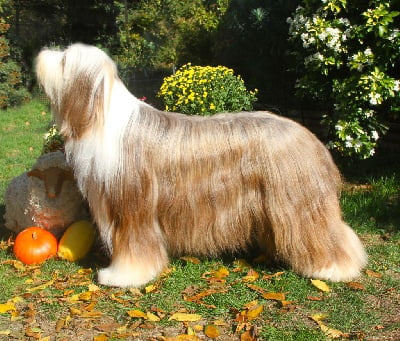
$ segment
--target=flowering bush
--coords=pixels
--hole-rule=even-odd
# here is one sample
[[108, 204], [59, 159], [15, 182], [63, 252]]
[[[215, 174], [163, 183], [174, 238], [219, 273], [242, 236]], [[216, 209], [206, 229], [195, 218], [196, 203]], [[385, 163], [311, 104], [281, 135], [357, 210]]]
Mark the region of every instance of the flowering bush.
[[190, 63], [183, 66], [174, 74], [165, 78], [161, 86], [158, 96], [162, 98], [165, 106], [165, 111], [174, 111], [189, 114], [211, 115], [220, 112], [237, 112], [243, 110], [251, 110], [256, 99], [257, 90], [251, 91], [247, 91], [244, 82], [240, 76], [235, 76], [233, 70], [222, 66], [215, 67], [207, 66], [192, 66]]
[[400, 31], [394, 20], [400, 13], [392, 9], [392, 0], [355, 1], [341, 0], [303, 0], [304, 6], [299, 6], [292, 18], [287, 19], [290, 25], [289, 34], [295, 45], [295, 54], [298, 58], [300, 74], [296, 84], [298, 92], [301, 96], [310, 96], [329, 105], [324, 121], [331, 129], [333, 137], [328, 146], [339, 151], [345, 155], [355, 155], [361, 158], [367, 158], [374, 154], [379, 136], [385, 132], [384, 114], [396, 115], [400, 112], [399, 78], [400, 56]]

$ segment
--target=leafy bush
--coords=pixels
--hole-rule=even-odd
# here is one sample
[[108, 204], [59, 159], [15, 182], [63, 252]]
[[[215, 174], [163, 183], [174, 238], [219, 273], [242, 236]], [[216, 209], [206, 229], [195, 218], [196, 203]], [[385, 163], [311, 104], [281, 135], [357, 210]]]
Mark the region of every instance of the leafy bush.
[[0, 17], [0, 108], [5, 108], [17, 105], [30, 98], [29, 93], [22, 85], [22, 77], [20, 68], [10, 57], [10, 49], [5, 35], [9, 29], [10, 25], [4, 22], [3, 18]]
[[256, 97], [257, 90], [252, 91], [248, 91], [241, 77], [234, 75], [233, 70], [222, 66], [213, 67], [209, 66], [192, 66], [190, 63], [183, 66], [174, 74], [165, 78], [158, 94], [163, 100], [166, 111], [173, 111], [190, 114], [210, 115], [221, 112], [238, 112], [244, 110], [252, 110]]
[[56, 125], [52, 125], [48, 130], [44, 136], [42, 151], [43, 154], [58, 151], [64, 151], [64, 140]]
[[396, 118], [400, 110], [400, 82], [399, 78], [400, 56], [400, 34], [398, 25], [394, 21], [400, 12], [392, 10], [395, 1], [383, 0], [375, 0], [369, 1], [325, 0], [318, 2], [311, 0], [303, 0], [303, 6], [298, 7], [293, 17], [288, 19], [290, 26], [289, 34], [295, 45], [294, 52], [298, 59], [299, 76], [297, 83], [298, 94], [322, 101], [328, 105], [325, 120], [333, 133], [329, 146], [347, 156], [354, 155], [360, 158], [367, 158], [374, 154], [378, 139], [385, 132], [384, 119], [390, 115]]

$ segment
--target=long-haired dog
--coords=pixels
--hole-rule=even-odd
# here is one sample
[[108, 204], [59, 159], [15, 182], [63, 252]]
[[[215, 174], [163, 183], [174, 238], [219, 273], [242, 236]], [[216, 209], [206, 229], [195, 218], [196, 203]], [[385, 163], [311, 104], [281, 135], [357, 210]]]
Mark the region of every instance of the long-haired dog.
[[54, 118], [65, 138], [65, 150], [80, 189], [87, 200], [103, 241], [111, 255], [111, 264], [97, 273], [100, 284], [116, 286], [140, 286], [155, 278], [167, 265], [169, 255], [193, 254], [210, 256], [245, 249], [255, 243], [271, 257], [284, 263], [303, 276], [339, 281], [350, 280], [358, 275], [367, 258], [362, 245], [354, 232], [343, 222], [339, 205], [341, 177], [328, 151], [314, 135], [297, 123], [267, 112], [221, 114], [209, 117], [196, 117], [159, 111], [134, 97], [119, 79], [115, 63], [97, 47], [75, 44], [63, 51], [44, 50], [38, 55], [36, 67], [39, 82], [50, 99]]

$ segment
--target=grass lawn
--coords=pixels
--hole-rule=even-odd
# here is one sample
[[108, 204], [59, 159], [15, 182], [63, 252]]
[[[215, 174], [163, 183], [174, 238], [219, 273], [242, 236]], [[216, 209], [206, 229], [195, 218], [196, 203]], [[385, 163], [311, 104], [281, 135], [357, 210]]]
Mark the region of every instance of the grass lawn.
[[395, 158], [376, 159], [342, 167], [345, 179], [342, 203], [345, 219], [359, 234], [369, 253], [369, 263], [361, 278], [349, 283], [313, 282], [283, 268], [266, 266], [256, 253], [216, 259], [200, 259], [188, 256], [172, 260], [170, 266], [159, 279], [140, 289], [121, 289], [104, 287], [96, 284], [95, 271], [107, 261], [96, 248], [84, 262], [74, 263], [53, 259], [37, 266], [26, 266], [16, 260], [12, 253], [13, 240], [4, 226], [4, 193], [10, 180], [29, 168], [40, 154], [45, 133], [50, 121], [49, 109], [41, 102], [33, 101], [21, 107], [0, 112], [0, 333], [0, 340], [171, 340], [324, 340], [329, 338], [368, 340], [400, 340], [400, 165]]

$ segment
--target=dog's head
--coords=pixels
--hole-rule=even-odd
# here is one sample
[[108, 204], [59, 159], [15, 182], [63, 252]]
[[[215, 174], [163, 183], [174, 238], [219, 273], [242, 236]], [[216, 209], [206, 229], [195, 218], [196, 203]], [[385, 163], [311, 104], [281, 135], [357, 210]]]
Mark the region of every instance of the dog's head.
[[112, 60], [102, 51], [96, 47], [79, 44], [73, 44], [64, 51], [44, 49], [39, 53], [36, 63], [36, 71], [38, 80], [51, 102], [54, 118], [64, 136], [68, 138], [81, 138], [87, 130], [97, 124], [102, 124], [103, 118], [103, 113], [107, 108], [113, 83], [118, 78], [116, 67]]

